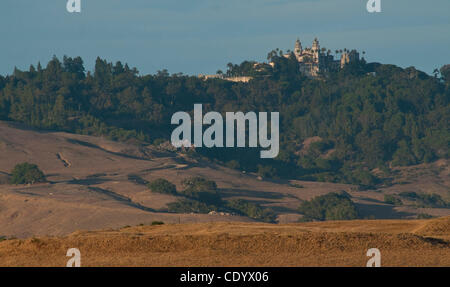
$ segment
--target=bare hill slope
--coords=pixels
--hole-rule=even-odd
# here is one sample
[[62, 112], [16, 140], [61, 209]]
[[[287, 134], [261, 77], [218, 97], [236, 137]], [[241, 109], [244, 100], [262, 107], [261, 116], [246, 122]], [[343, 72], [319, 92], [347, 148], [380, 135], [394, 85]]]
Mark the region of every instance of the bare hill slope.
[[[383, 203], [383, 192], [368, 191], [360, 192], [353, 186], [344, 184], [292, 181], [293, 182], [260, 180], [254, 175], [229, 169], [207, 161], [200, 161], [189, 158], [181, 154], [162, 151], [151, 146], [140, 146], [110, 141], [103, 138], [57, 132], [39, 131], [12, 123], [0, 122], [0, 236], [25, 238], [33, 236], [54, 235], [66, 235], [77, 230], [98, 230], [108, 228], [118, 228], [128, 225], [149, 224], [156, 219], [169, 223], [187, 223], [221, 221], [231, 221], [250, 222], [249, 218], [238, 216], [231, 216], [167, 213], [167, 204], [179, 200], [177, 197], [150, 192], [140, 179], [149, 181], [160, 177], [165, 178], [181, 187], [180, 183], [185, 177], [202, 176], [215, 181], [225, 199], [240, 198], [252, 201], [267, 207], [271, 207], [277, 214], [280, 223], [296, 222], [300, 216], [297, 212], [297, 208], [301, 201], [334, 191], [345, 190], [351, 194], [363, 217], [371, 217], [380, 219], [393, 218], [416, 218], [420, 212], [438, 216], [450, 215], [450, 210], [433, 208], [424, 209], [411, 206], [395, 206]], [[426, 171], [423, 176], [415, 176], [405, 171], [411, 179], [409, 183], [403, 183], [387, 189], [388, 194], [407, 189], [419, 188], [423, 191], [429, 189], [446, 196], [449, 191], [449, 170], [448, 163], [442, 161], [426, 167], [416, 168], [421, 172]], [[47, 175], [48, 183], [29, 186], [5, 184], [5, 179], [16, 163], [28, 162], [37, 164]]]

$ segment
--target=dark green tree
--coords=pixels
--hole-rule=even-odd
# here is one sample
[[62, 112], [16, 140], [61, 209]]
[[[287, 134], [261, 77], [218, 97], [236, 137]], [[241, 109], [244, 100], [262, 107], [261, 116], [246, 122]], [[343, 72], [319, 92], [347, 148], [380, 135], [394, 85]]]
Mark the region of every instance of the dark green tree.
[[32, 184], [41, 182], [45, 182], [46, 180], [44, 173], [39, 169], [37, 165], [28, 163], [24, 162], [26, 163], [17, 164], [14, 168], [11, 173], [11, 179], [10, 179], [12, 184]]

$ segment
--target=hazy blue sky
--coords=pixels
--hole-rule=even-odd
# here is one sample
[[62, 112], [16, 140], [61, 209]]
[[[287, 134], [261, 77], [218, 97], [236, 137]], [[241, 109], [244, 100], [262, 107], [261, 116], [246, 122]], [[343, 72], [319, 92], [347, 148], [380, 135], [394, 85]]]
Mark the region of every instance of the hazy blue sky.
[[45, 65], [53, 55], [83, 56], [87, 70], [92, 68], [96, 57], [100, 56], [110, 61], [120, 60], [138, 68], [142, 75], [166, 68], [172, 73], [181, 72], [190, 74], [213, 73], [218, 69], [224, 69], [228, 62], [238, 63], [246, 59], [263, 61], [270, 50], [278, 47], [284, 50], [292, 49], [296, 38], [300, 37], [304, 45], [310, 45], [316, 35], [322, 44], [333, 51], [339, 48], [354, 48], [367, 51], [367, 60], [395, 64], [405, 67], [413, 65], [429, 73], [434, 69], [450, 62], [450, 0], [382, 0], [382, 13], [369, 14], [365, 8], [367, 0], [151, 0], [82, 0], [82, 13], [69, 14], [66, 10], [66, 0], [0, 0], [0, 74], [10, 74], [15, 66], [21, 69], [28, 69], [29, 65], [40, 61]]

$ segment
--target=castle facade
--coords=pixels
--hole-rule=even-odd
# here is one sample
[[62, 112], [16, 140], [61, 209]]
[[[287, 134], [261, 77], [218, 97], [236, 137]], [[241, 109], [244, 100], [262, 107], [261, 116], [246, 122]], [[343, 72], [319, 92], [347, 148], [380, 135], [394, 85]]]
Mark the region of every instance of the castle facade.
[[[300, 72], [309, 77], [317, 77], [326, 72], [335, 71], [342, 69], [346, 65], [351, 62], [359, 60], [359, 53], [355, 50], [349, 51], [345, 50], [340, 52], [341, 56], [339, 60], [335, 59], [330, 50], [321, 49], [318, 39], [315, 38], [311, 47], [307, 47], [303, 48], [300, 40], [298, 38], [295, 44], [294, 52], [293, 52], [300, 66]], [[291, 54], [286, 54], [285, 57], [290, 57]], [[340, 51], [336, 51], [337, 54]]]

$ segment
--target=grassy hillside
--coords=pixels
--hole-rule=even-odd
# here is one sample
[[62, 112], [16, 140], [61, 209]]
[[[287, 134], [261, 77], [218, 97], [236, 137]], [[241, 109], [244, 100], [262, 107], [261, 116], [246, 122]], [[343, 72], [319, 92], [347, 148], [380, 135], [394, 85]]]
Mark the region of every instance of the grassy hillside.
[[[5, 144], [0, 150], [0, 236], [12, 236], [23, 238], [40, 235], [65, 235], [76, 230], [97, 230], [107, 228], [117, 228], [128, 225], [149, 224], [154, 221], [163, 221], [167, 223], [182, 223], [222, 221], [293, 223], [299, 220], [328, 220], [362, 218], [379, 219], [407, 219], [446, 216], [450, 215], [450, 209], [443, 204], [450, 201], [450, 163], [445, 160], [408, 167], [393, 168], [392, 185], [362, 191], [354, 185], [293, 180], [268, 180], [250, 172], [244, 173], [221, 165], [203, 158], [192, 157], [184, 153], [169, 152], [162, 148], [110, 141], [104, 138], [66, 133], [35, 130], [22, 125], [0, 122], [0, 138]], [[30, 184], [9, 184], [15, 166], [24, 162], [36, 164], [46, 177], [46, 182]], [[385, 201], [387, 195], [402, 201], [401, 205]]]

